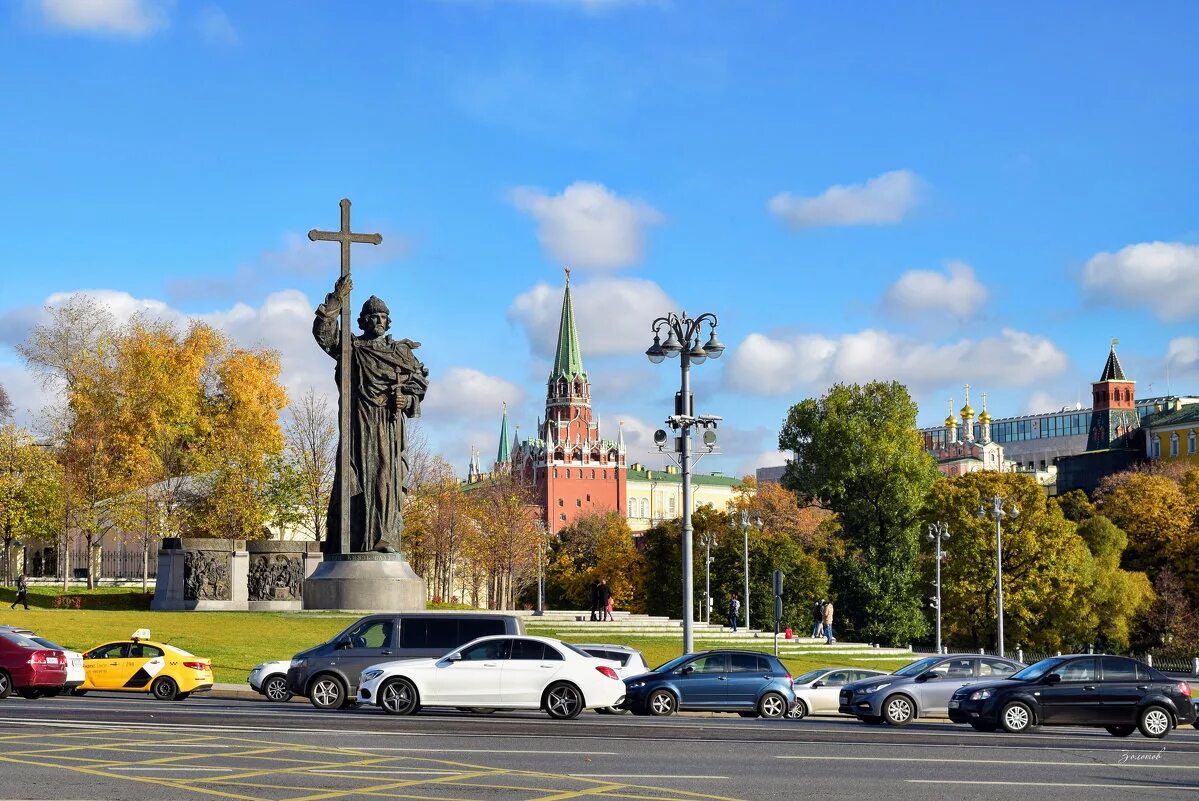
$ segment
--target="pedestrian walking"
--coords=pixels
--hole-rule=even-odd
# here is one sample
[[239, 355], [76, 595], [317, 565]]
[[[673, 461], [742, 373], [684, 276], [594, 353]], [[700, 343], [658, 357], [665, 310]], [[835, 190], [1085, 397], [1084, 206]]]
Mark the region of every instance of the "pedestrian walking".
[[833, 644], [836, 640], [833, 633], [834, 605], [830, 600], [824, 605], [822, 621], [823, 619], [824, 632], [826, 639], [826, 644]]
[[591, 608], [590, 621], [597, 621], [601, 619], [600, 611], [601, 607], [601, 601], [600, 592], [601, 582], [597, 580], [592, 586], [591, 593]]
[[614, 622], [613, 609], [614, 611], [614, 597], [610, 593], [606, 602], [605, 610], [606, 620]]
[[811, 637], [816, 638], [823, 636], [823, 624], [825, 599], [821, 599], [813, 605], [813, 625]]
[[737, 630], [740, 607], [740, 602], [736, 593], [732, 593], [729, 603], [728, 612], [728, 617], [729, 627], [731, 631], [736, 632]]
[[28, 583], [25, 574], [21, 574], [18, 579], [17, 584], [17, 594], [16, 599], [9, 609], [15, 608], [19, 604], [23, 604], [26, 611], [30, 608], [28, 602]]

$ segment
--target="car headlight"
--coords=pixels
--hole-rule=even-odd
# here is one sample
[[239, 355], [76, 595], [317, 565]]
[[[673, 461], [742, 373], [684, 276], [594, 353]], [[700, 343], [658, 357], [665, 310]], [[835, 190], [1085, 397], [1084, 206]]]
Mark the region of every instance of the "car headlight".
[[976, 701], [989, 699], [994, 694], [992, 689], [982, 689], [972, 692], [969, 696], [969, 700]]
[[384, 671], [382, 670], [370, 670], [363, 673], [361, 677], [363, 682], [374, 680], [383, 675]]
[[891, 685], [891, 682], [885, 682], [866, 687], [861, 691], [865, 694], [871, 694], [879, 691]]
[[638, 689], [646, 687], [646, 682], [642, 681], [637, 681], [628, 684], [628, 689]]
[[303, 667], [306, 663], [306, 659], [293, 659], [290, 663], [290, 668], [297, 669]]

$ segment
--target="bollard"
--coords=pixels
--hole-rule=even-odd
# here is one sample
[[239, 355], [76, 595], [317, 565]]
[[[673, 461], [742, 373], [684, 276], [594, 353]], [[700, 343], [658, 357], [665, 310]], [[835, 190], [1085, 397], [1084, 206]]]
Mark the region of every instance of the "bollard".
[[985, 654], [985, 650], [983, 648], [979, 648], [978, 651], [979, 654]]
[[1060, 650], [1055, 652], [1055, 657], [1060, 657], [1062, 654]]
[[1093, 644], [1089, 644], [1087, 649], [1087, 653], [1090, 654], [1094, 654], [1094, 648]]
[[1153, 667], [1153, 657], [1151, 653], [1147, 653], [1145, 658], [1145, 662], [1149, 667]]
[[1199, 657], [1194, 657], [1192, 661], [1192, 674], [1198, 676], [1199, 676]]
[[1016, 657], [1017, 661], [1023, 663], [1024, 661], [1023, 650], [1018, 648]]

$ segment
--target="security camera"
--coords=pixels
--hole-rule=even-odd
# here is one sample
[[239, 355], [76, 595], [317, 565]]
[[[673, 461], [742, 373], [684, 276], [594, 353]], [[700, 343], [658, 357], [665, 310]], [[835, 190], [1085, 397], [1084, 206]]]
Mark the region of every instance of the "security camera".
[[655, 431], [653, 436], [655, 444], [660, 448], [664, 446], [668, 437], [667, 432], [661, 429]]

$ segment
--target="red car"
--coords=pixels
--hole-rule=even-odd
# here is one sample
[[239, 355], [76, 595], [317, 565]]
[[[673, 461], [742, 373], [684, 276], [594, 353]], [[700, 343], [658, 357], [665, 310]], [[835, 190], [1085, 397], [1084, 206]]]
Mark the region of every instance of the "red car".
[[64, 653], [58, 650], [48, 649], [26, 636], [0, 630], [0, 699], [8, 697], [14, 690], [21, 696], [27, 698], [36, 698], [44, 691], [61, 687], [67, 680], [67, 661]]

